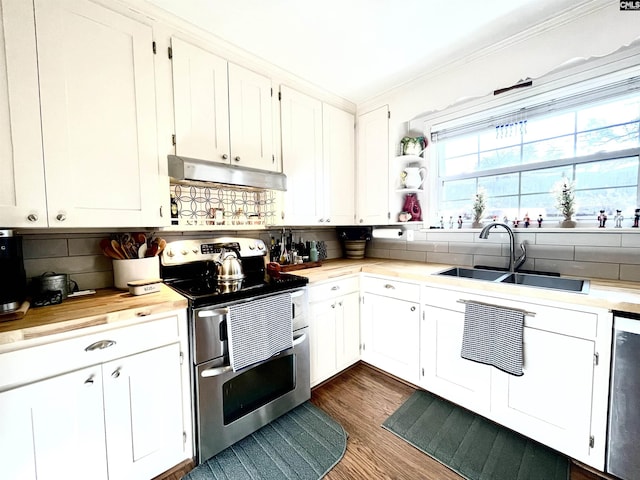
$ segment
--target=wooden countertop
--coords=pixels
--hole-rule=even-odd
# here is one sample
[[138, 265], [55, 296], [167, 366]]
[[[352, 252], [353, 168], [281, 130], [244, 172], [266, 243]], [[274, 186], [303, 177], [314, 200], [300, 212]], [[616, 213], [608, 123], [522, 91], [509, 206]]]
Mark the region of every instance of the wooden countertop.
[[[528, 297], [636, 313], [640, 313], [640, 287], [639, 283], [590, 279], [590, 289], [588, 294], [561, 292], [551, 290], [460, 278], [432, 275], [451, 266], [416, 262], [368, 258], [361, 260], [350, 260], [342, 259], [326, 261], [322, 266], [296, 271], [295, 274], [309, 278], [310, 284], [326, 281], [363, 272], [438, 285], [469, 289], [480, 292]], [[94, 295], [68, 299], [57, 305], [30, 309], [22, 319], [0, 323], [0, 346], [21, 341], [39, 339], [49, 335], [69, 332], [88, 327], [112, 324], [133, 318], [187, 308], [187, 300], [167, 286], [163, 285], [160, 292], [138, 296], [133, 296], [123, 290], [101, 289]]]
[[590, 286], [588, 294], [567, 292], [508, 284], [502, 284], [479, 280], [433, 275], [452, 266], [451, 265], [435, 264], [407, 261], [368, 258], [361, 260], [347, 260], [343, 259], [327, 261], [320, 267], [297, 271], [294, 273], [308, 277], [311, 284], [362, 272], [428, 283], [434, 286], [441, 285], [475, 290], [482, 292], [542, 299], [628, 312], [640, 313], [640, 283], [597, 279], [590, 279]]
[[66, 299], [61, 304], [29, 309], [24, 317], [20, 319], [0, 323], [0, 345], [35, 339], [54, 334], [69, 332], [88, 327], [111, 324], [138, 317], [142, 318], [149, 315], [187, 308], [187, 300], [169, 287], [162, 285], [160, 292], [137, 296], [132, 296], [127, 291], [112, 289], [97, 289], [96, 294]]

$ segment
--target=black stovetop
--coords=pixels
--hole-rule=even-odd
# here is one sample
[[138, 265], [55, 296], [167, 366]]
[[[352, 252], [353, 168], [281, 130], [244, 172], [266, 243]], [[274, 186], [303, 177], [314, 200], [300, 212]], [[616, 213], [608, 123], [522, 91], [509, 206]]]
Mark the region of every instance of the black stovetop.
[[191, 308], [220, 305], [242, 299], [260, 296], [305, 286], [308, 282], [308, 278], [290, 274], [280, 274], [280, 278], [274, 278], [267, 275], [247, 275], [239, 286], [229, 286], [217, 283], [214, 278], [207, 278], [203, 277], [182, 279], [173, 279], [165, 282], [171, 287], [188, 299]]

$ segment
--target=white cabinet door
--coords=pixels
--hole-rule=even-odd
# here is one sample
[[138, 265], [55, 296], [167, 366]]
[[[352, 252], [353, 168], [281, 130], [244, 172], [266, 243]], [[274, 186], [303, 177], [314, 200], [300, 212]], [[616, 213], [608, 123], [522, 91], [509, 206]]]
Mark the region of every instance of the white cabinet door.
[[182, 412], [182, 387], [180, 367], [180, 344], [173, 344], [103, 364], [106, 434], [110, 478], [152, 478], [172, 467], [184, 459]]
[[258, 169], [274, 171], [279, 170], [275, 158], [273, 144], [272, 84], [269, 78], [234, 64], [228, 63], [229, 87], [231, 164]]
[[325, 221], [338, 225], [347, 225], [355, 223], [355, 157], [354, 138], [355, 134], [354, 123], [354, 115], [327, 104], [323, 104], [322, 108], [323, 130], [323, 154], [324, 176], [326, 183], [324, 190], [324, 201]]
[[0, 393], [0, 462], [3, 478], [21, 479], [58, 480], [62, 478], [76, 480], [87, 479], [107, 480], [107, 466], [104, 439], [103, 393], [100, 366], [73, 372]]
[[389, 113], [387, 105], [359, 116], [358, 121], [358, 146], [356, 171], [358, 180], [357, 189], [357, 223], [376, 225], [389, 223]]
[[46, 227], [47, 223], [40, 122], [40, 113], [35, 35], [32, 5], [28, 2], [17, 0], [0, 0], [0, 173], [0, 215], [2, 225], [6, 227]]
[[421, 332], [421, 386], [428, 390], [476, 412], [488, 412], [490, 404], [491, 372], [491, 367], [460, 357], [464, 325], [464, 313], [423, 304], [423, 318]]
[[337, 303], [335, 299], [331, 299], [312, 303], [309, 307], [310, 320], [309, 325], [310, 345], [311, 385], [314, 386], [322, 382], [336, 373], [336, 309]]
[[281, 125], [283, 170], [287, 177], [287, 191], [285, 195], [285, 224], [290, 225], [306, 225], [324, 222], [324, 186], [325, 176], [323, 166], [323, 154], [322, 103], [318, 100], [286, 87], [281, 86]]
[[152, 33], [150, 27], [87, 0], [35, 0], [35, 9], [44, 156], [45, 160], [49, 226], [56, 227], [140, 226], [162, 225], [158, 187], [158, 166]]
[[362, 326], [362, 349], [361, 356], [363, 360], [385, 371], [415, 384], [419, 382], [419, 350], [420, 346], [419, 329], [419, 304], [413, 302], [372, 294], [364, 294]]
[[227, 61], [207, 51], [176, 38], [172, 38], [172, 67], [176, 144], [176, 155], [229, 164], [230, 159]]
[[336, 320], [336, 371], [340, 371], [357, 362], [360, 357], [360, 314], [359, 292], [354, 292], [337, 299], [338, 314]]
[[591, 429], [591, 410], [593, 386], [595, 349], [593, 341], [531, 328], [524, 328], [524, 374], [519, 378], [494, 369], [492, 373], [492, 415], [497, 421], [575, 458], [587, 461], [590, 449], [589, 440]]

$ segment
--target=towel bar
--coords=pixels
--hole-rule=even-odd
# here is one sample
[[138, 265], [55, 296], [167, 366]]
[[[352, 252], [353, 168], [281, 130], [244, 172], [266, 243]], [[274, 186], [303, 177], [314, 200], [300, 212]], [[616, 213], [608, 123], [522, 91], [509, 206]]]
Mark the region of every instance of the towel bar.
[[491, 306], [499, 308], [511, 309], [512, 310], [522, 312], [525, 316], [529, 316], [533, 317], [537, 315], [536, 314], [535, 312], [531, 312], [520, 309], [508, 307], [497, 305], [481, 302], [473, 300], [462, 299], [458, 299], [457, 303], [467, 304], [465, 303], [473, 303], [483, 305]]

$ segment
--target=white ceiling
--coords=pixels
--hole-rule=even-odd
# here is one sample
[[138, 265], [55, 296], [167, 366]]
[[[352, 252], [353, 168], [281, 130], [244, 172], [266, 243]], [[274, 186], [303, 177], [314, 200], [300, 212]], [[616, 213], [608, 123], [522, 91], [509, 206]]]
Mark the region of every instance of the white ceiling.
[[146, 0], [151, 3], [208, 31], [234, 45], [330, 92], [357, 103], [401, 84], [429, 71], [537, 25], [568, 9], [578, 9], [585, 1], [563, 0], [267, 0]]

